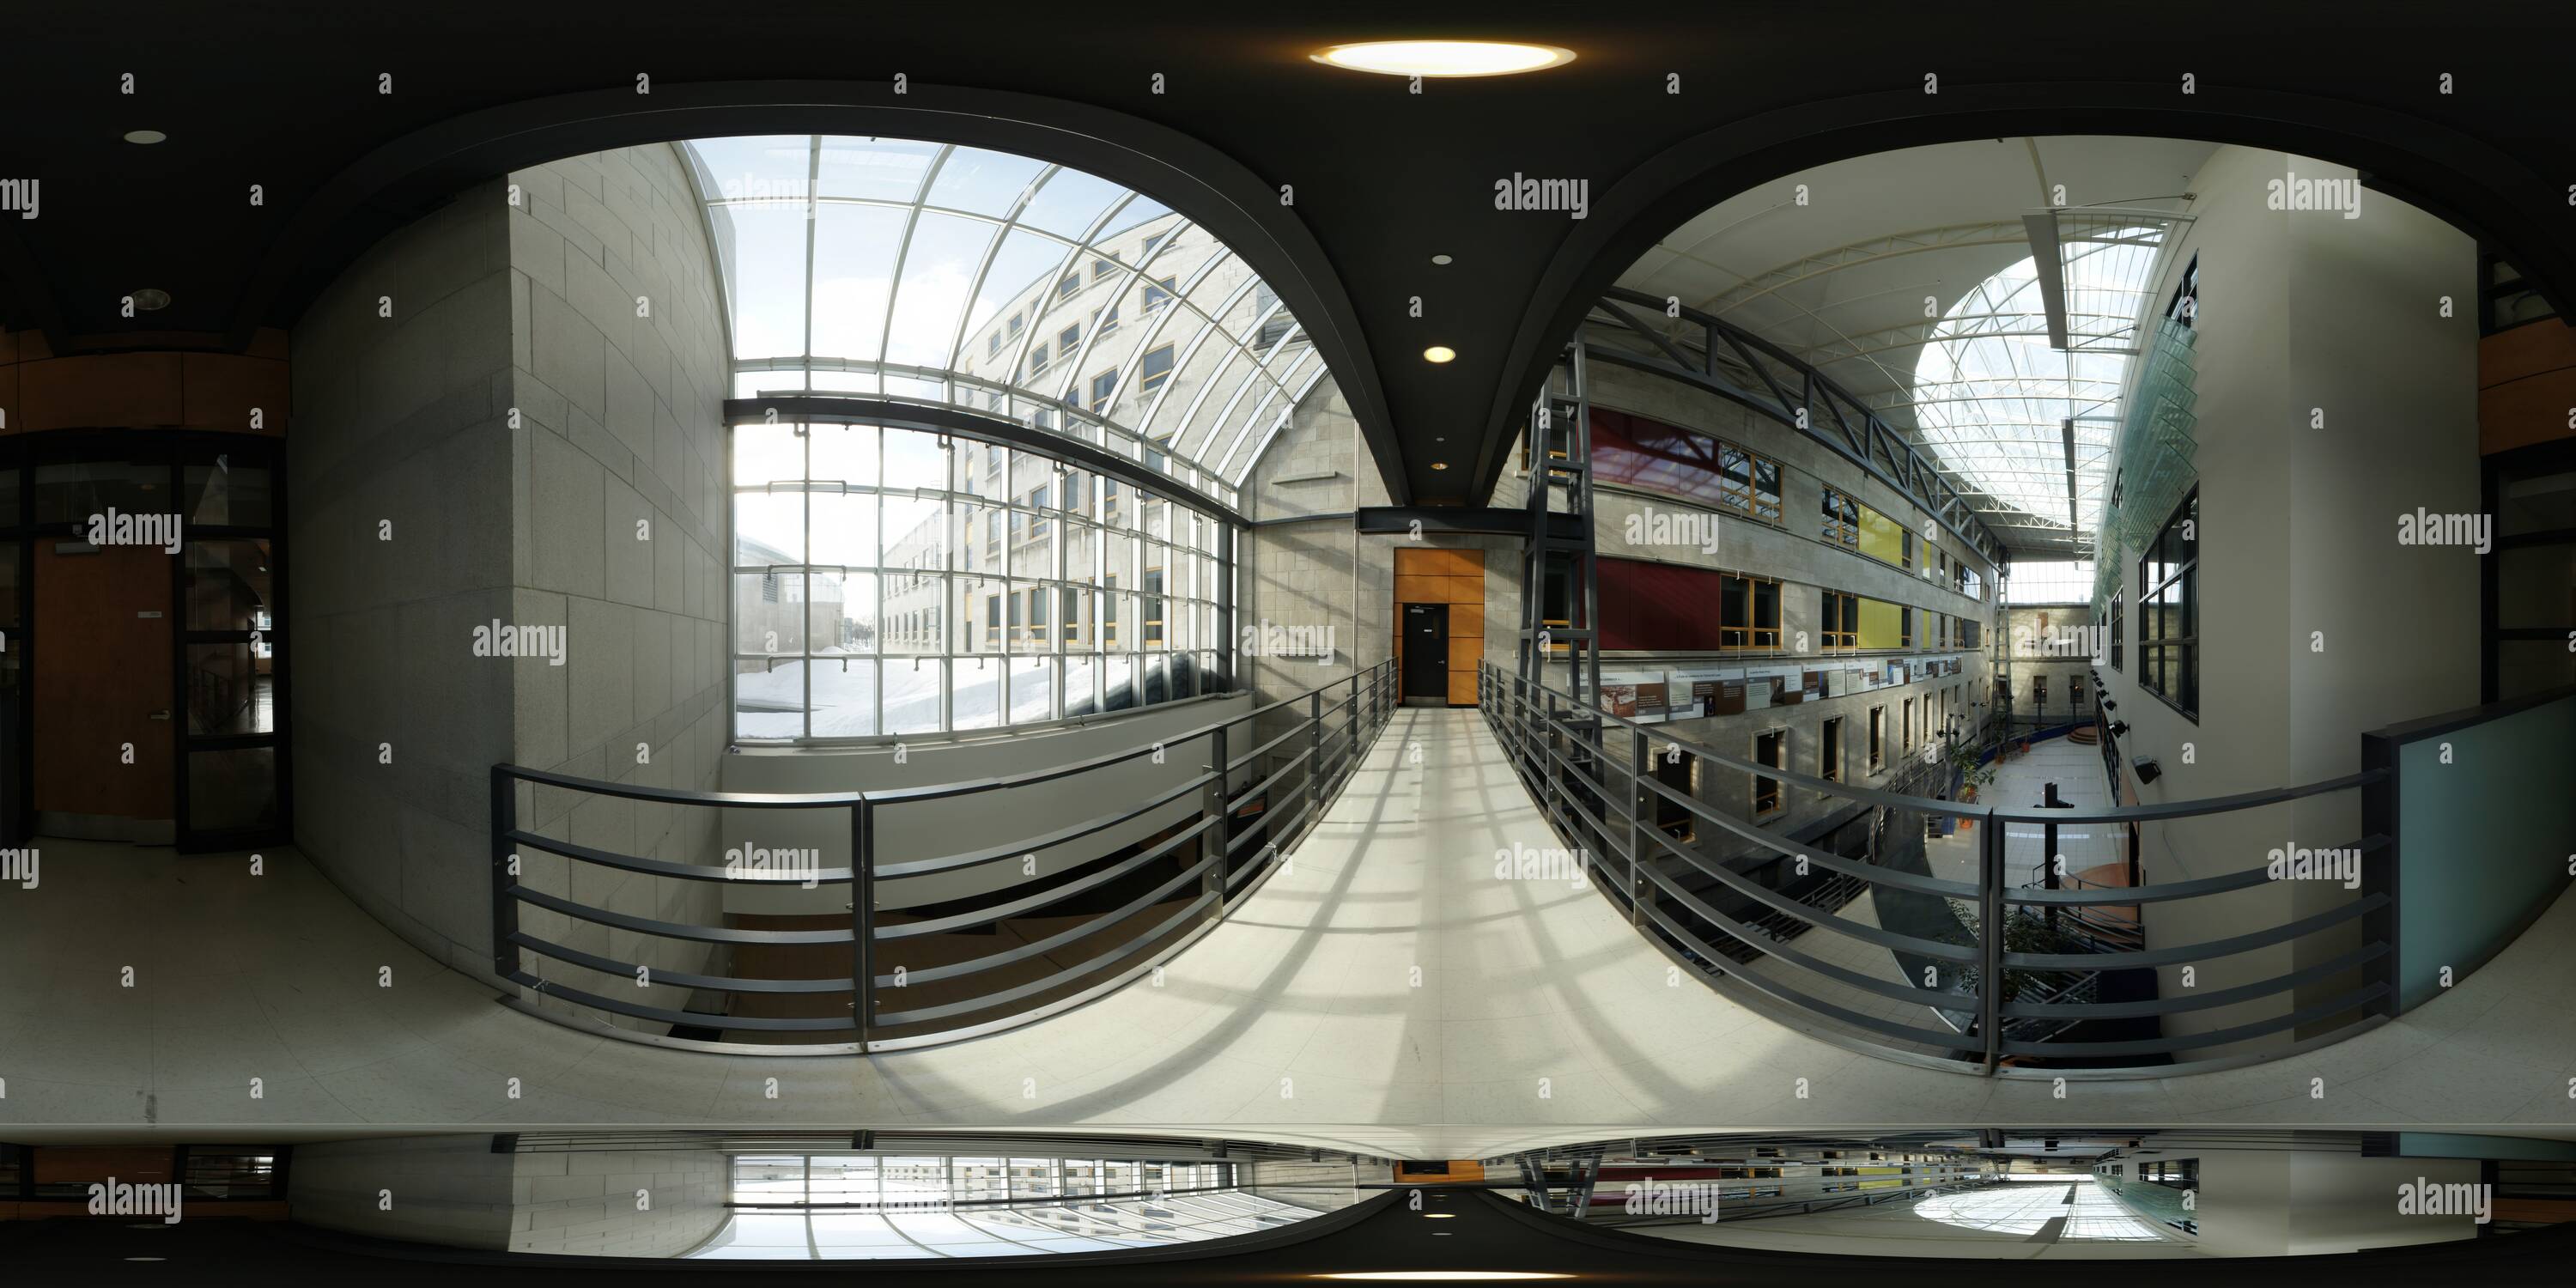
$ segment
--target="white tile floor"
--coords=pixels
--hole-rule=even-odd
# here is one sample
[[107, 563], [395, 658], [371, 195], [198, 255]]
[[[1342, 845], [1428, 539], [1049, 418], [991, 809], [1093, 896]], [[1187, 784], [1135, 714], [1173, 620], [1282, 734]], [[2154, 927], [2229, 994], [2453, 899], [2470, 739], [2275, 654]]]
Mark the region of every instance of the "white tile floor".
[[584, 1034], [498, 1006], [490, 991], [419, 956], [291, 853], [272, 853], [265, 878], [219, 859], [47, 840], [40, 890], [0, 889], [0, 1121], [23, 1139], [43, 1125], [291, 1126], [533, 1124], [1081, 1126], [1229, 1132], [1433, 1157], [1489, 1156], [1514, 1147], [1662, 1130], [1965, 1123], [2576, 1124], [2565, 1081], [2576, 1047], [2576, 900], [2562, 899], [2519, 941], [2444, 997], [2379, 1030], [2310, 1054], [2222, 1073], [2110, 1083], [1991, 1080], [1865, 1057], [1786, 1028], [1719, 995], [1651, 949], [1594, 889], [1495, 878], [1497, 848], [1554, 843], [1475, 711], [1402, 710], [1291, 866], [1172, 964], [1161, 989], [1139, 985], [1033, 1026], [966, 1043], [876, 1057], [732, 1057], [653, 1049]]
[[2186, 1259], [2205, 1255], [2181, 1235], [2166, 1235], [2153, 1223], [2130, 1213], [2109, 1191], [2089, 1181], [2020, 1178], [1993, 1185], [1864, 1207], [1729, 1223], [1722, 1218], [1714, 1223], [1635, 1227], [1634, 1232], [1684, 1242], [1775, 1251], [1909, 1257], [1955, 1257], [1987, 1260]]

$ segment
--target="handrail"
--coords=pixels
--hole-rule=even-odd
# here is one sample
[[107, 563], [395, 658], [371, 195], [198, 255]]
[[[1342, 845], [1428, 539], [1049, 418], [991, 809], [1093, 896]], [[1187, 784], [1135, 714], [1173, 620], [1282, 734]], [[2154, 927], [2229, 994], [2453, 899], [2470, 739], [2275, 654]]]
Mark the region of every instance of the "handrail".
[[[868, 1052], [934, 1044], [1012, 1027], [1088, 1001], [1171, 959], [1258, 887], [1346, 781], [1399, 705], [1392, 659], [1146, 744], [1021, 773], [907, 788], [795, 794], [700, 791], [609, 782], [505, 763], [490, 771], [494, 974], [526, 992], [502, 1000], [549, 1018], [660, 1045], [750, 1053]], [[600, 798], [693, 808], [848, 811], [848, 864], [748, 871], [614, 850], [521, 827], [520, 784]], [[890, 854], [879, 827], [882, 811], [1044, 784], [1168, 754], [1186, 756], [1173, 779], [1093, 816], [1030, 831], [1012, 841], [926, 855]], [[647, 902], [660, 916], [584, 901], [574, 870], [595, 869], [724, 889], [845, 886], [848, 896], [778, 915], [783, 924], [715, 924]], [[996, 887], [960, 895], [918, 883], [1048, 851], [1125, 826], [1131, 842], [1039, 875], [1033, 863]], [[969, 931], [998, 933], [1009, 946], [964, 957], [937, 949], [921, 961], [885, 961], [915, 944]], [[1113, 907], [1014, 941], [1011, 924], [1088, 894]], [[1227, 751], [1234, 727], [1285, 715], [1286, 728], [1238, 759]], [[564, 884], [538, 880], [522, 852], [562, 859]], [[521, 927], [522, 909], [534, 909], [566, 927], [540, 933]], [[608, 931], [639, 937], [628, 961], [609, 948]], [[1080, 960], [1060, 964], [1051, 954], [1089, 939]], [[548, 979], [546, 961], [587, 976]], [[885, 1005], [887, 989], [917, 998], [899, 1008]], [[906, 881], [902, 898], [882, 897], [891, 880]], [[726, 1041], [726, 1033], [786, 1040]], [[1269, 807], [1250, 817], [1241, 810], [1266, 799]]]
[[[2219, 939], [2149, 947], [2144, 939], [2068, 932], [2028, 947], [2098, 951], [2007, 951], [2005, 929], [2047, 916], [2085, 920], [2087, 910], [2217, 897], [2287, 879], [2266, 867], [2132, 887], [2049, 888], [2011, 884], [2005, 859], [2009, 823], [2111, 824], [2227, 813], [2352, 789], [2392, 792], [2394, 773], [2382, 767], [2302, 785], [2193, 801], [2102, 809], [2002, 809], [1853, 785], [1754, 762], [1604, 709], [1556, 687], [1479, 664], [1478, 703], [1521, 780], [1557, 832], [1586, 853], [1602, 855], [1600, 889], [1646, 937], [1703, 971], [1712, 986], [1791, 1019], [1830, 1022], [1805, 1028], [1859, 1050], [1995, 1076], [2071, 1060], [2098, 1076], [2165, 1076], [2174, 1065], [2148, 1063], [2346, 1017], [2345, 1034], [2393, 1015], [2395, 953], [2378, 929], [2396, 894], [2387, 877], [2394, 842], [2376, 831], [2342, 848], [2372, 858], [2359, 894], [2334, 906]], [[1662, 782], [1648, 762], [1677, 749], [1706, 763], [1878, 809], [1973, 820], [1978, 827], [1978, 879], [1964, 882], [1879, 865], [1875, 824], [1870, 858], [1828, 853]], [[2362, 942], [2267, 978], [2211, 980], [2216, 987], [2141, 998], [2123, 981], [2306, 939], [2357, 922]], [[1884, 894], [1955, 901], [1977, 909], [1956, 940], [1928, 938], [1844, 915], [1833, 891], [1853, 881]], [[1800, 929], [1833, 933], [1899, 955], [1904, 983], [1891, 983], [1791, 946]], [[2268, 999], [2277, 1008], [2259, 1018], [2197, 1033], [2162, 1033], [2161, 1018]], [[1657, 820], [1677, 814], [1706, 827], [1699, 836], [1741, 839], [1758, 859], [1751, 868], [1676, 841]], [[1947, 1033], [1837, 1002], [1866, 995], [1921, 1003], [1953, 1031]], [[1775, 887], [1752, 879], [1766, 852], [1812, 881]], [[1751, 955], [1719, 951], [1706, 936], [1743, 945]], [[2357, 969], [2361, 983], [2337, 989], [2337, 980]]]

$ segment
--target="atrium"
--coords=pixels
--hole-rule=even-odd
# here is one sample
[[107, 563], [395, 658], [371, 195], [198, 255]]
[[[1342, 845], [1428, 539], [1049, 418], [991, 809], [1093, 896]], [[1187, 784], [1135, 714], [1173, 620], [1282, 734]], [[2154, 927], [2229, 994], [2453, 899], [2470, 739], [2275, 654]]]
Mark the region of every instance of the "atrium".
[[[1919, 16], [1854, 41], [1829, 86], [1792, 71], [1835, 34], [1813, 14], [1631, 20], [1504, 4], [1472, 25], [1272, 16], [1187, 31], [1124, 23], [1096, 57], [962, 13], [496, 12], [480, 29], [396, 7], [269, 40], [221, 75], [174, 49], [223, 38], [214, 16], [153, 2], [151, 40], [89, 14], [0, 56], [27, 128], [0, 163], [0, 970], [0, 1240], [71, 1267], [138, 1257], [80, 1218], [147, 1182], [295, 1235], [188, 1234], [186, 1260], [322, 1265], [625, 1256], [681, 1279], [739, 1261], [1021, 1262], [1081, 1276], [1441, 1271], [1436, 1234], [1550, 1278], [1895, 1260], [2503, 1257], [2566, 1234], [2576, 1093], [2576, 264], [2569, 112], [2520, 70], [2566, 19], [2494, 10], [2295, 34], [2202, 14], [2228, 58], [2179, 69], [2091, 15], [2022, 50]], [[2058, 40], [2102, 46], [2078, 79], [2030, 70]], [[434, 1213], [370, 1205], [417, 1182]], [[2319, 41], [2375, 71], [2327, 75]]]

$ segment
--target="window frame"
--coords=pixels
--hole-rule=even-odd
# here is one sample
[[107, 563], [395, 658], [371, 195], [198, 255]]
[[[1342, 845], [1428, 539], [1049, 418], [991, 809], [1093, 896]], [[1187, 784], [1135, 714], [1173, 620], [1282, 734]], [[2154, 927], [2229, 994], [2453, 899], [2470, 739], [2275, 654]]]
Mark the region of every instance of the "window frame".
[[[2198, 593], [2197, 486], [2182, 497], [2138, 557], [2139, 607], [2139, 687], [2198, 724]], [[2188, 545], [2188, 554], [2180, 559], [2159, 558], [2176, 553], [2175, 545]]]
[[[1785, 774], [1788, 757], [1789, 730], [1786, 725], [1776, 725], [1753, 732], [1751, 761]], [[1749, 802], [1753, 819], [1759, 819], [1778, 814], [1786, 808], [1786, 794], [1783, 779], [1754, 772], [1751, 777]], [[1767, 738], [1772, 740], [1771, 759], [1764, 759], [1761, 743]]]
[[1868, 774], [1875, 775], [1882, 773], [1885, 767], [1885, 751], [1886, 705], [1882, 703], [1868, 707], [1867, 725], [1868, 757]]

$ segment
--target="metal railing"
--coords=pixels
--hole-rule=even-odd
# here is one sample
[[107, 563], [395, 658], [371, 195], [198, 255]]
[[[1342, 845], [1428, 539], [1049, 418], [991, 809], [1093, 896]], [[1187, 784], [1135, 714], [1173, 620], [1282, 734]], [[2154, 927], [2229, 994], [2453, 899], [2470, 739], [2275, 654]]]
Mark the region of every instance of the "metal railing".
[[[1729, 756], [1484, 664], [1479, 669], [1479, 706], [1528, 791], [1563, 839], [1597, 859], [1601, 890], [1657, 945], [1707, 974], [1720, 991], [1829, 1041], [1890, 1058], [1994, 1075], [2053, 1061], [2092, 1076], [2162, 1076], [2178, 1071], [2174, 1056], [2289, 1032], [2301, 1046], [2340, 1039], [2395, 1014], [2394, 953], [2388, 937], [2373, 937], [2393, 899], [2386, 856], [2365, 865], [2359, 896], [2320, 912], [2211, 941], [2103, 952], [2019, 951], [2006, 947], [2007, 936], [2038, 921], [2008, 910], [2084, 909], [2228, 896], [2275, 880], [2265, 866], [2204, 878], [2130, 887], [2053, 889], [2013, 884], [2006, 868], [2006, 823], [2121, 824], [2226, 813], [2348, 790], [2383, 790], [2391, 775], [2380, 768], [2301, 786], [2193, 801], [2093, 809], [2007, 809], [1861, 788]], [[1715, 807], [1636, 768], [1676, 748], [1706, 765], [1759, 776], [1857, 803], [1970, 821], [1979, 841], [1979, 878], [1973, 882], [1947, 880], [1829, 853]], [[1728, 833], [1765, 851], [1882, 890], [1961, 901], [1975, 914], [1956, 936], [1938, 940], [1853, 920], [1794, 897], [1669, 836], [1654, 820], [1668, 806], [1688, 811], [1704, 838]], [[2357, 922], [2362, 941], [2274, 976], [2167, 997], [2088, 1001], [2069, 975], [2192, 966], [2304, 938]], [[1930, 966], [1936, 986], [1918, 986], [1919, 968], [1885, 979], [1812, 954], [1754, 924], [1775, 912]], [[2162, 1034], [2162, 1018], [2287, 995], [2265, 1018], [2190, 1033]], [[1819, 996], [1818, 991], [1869, 995], [1920, 1005], [1942, 1027], [1906, 1023]], [[2087, 1021], [2157, 1021], [2159, 1036], [2094, 1041], [2055, 1036]], [[1700, 926], [1790, 970], [1738, 969]], [[2389, 846], [2385, 835], [2369, 835], [2347, 847], [2370, 857]], [[2201, 1060], [2196, 1067], [2222, 1067], [2272, 1057], [2275, 1053]], [[2332, 989], [2352, 971], [2360, 984], [2308, 1001], [2297, 991]], [[1701, 892], [1737, 901], [1748, 917], [1730, 916]]]
[[[528, 992], [503, 1001], [556, 1020], [654, 1044], [749, 1053], [856, 1053], [928, 1045], [998, 1031], [1092, 1000], [1168, 960], [1254, 891], [1326, 808], [1396, 708], [1395, 666], [1390, 660], [1301, 693], [1129, 749], [1005, 777], [871, 791], [795, 794], [694, 791], [609, 782], [503, 763], [491, 769], [492, 957], [495, 974]], [[546, 816], [570, 822], [574, 804], [623, 799], [653, 807], [762, 811], [847, 810], [848, 863], [770, 871], [673, 861], [572, 842], [523, 825], [522, 783], [529, 793], [562, 790], [573, 800]], [[1006, 818], [1015, 805], [1005, 793], [1168, 757], [1197, 770], [1077, 821], [1042, 820], [1010, 841], [953, 852], [917, 852], [920, 842], [888, 841], [881, 823], [893, 809], [976, 800]], [[583, 889], [639, 877], [659, 911], [673, 881], [711, 888], [847, 886], [842, 910], [802, 916], [657, 915], [576, 897]], [[1144, 837], [1052, 872], [1036, 873], [1036, 853], [1135, 824]], [[967, 873], [976, 890], [906, 894], [886, 882]], [[646, 960], [649, 945], [671, 945], [694, 958], [677, 970]], [[531, 851], [560, 858], [561, 888], [538, 881]], [[608, 952], [567, 944], [589, 926]], [[680, 991], [689, 1000], [664, 1006], [656, 990]]]

